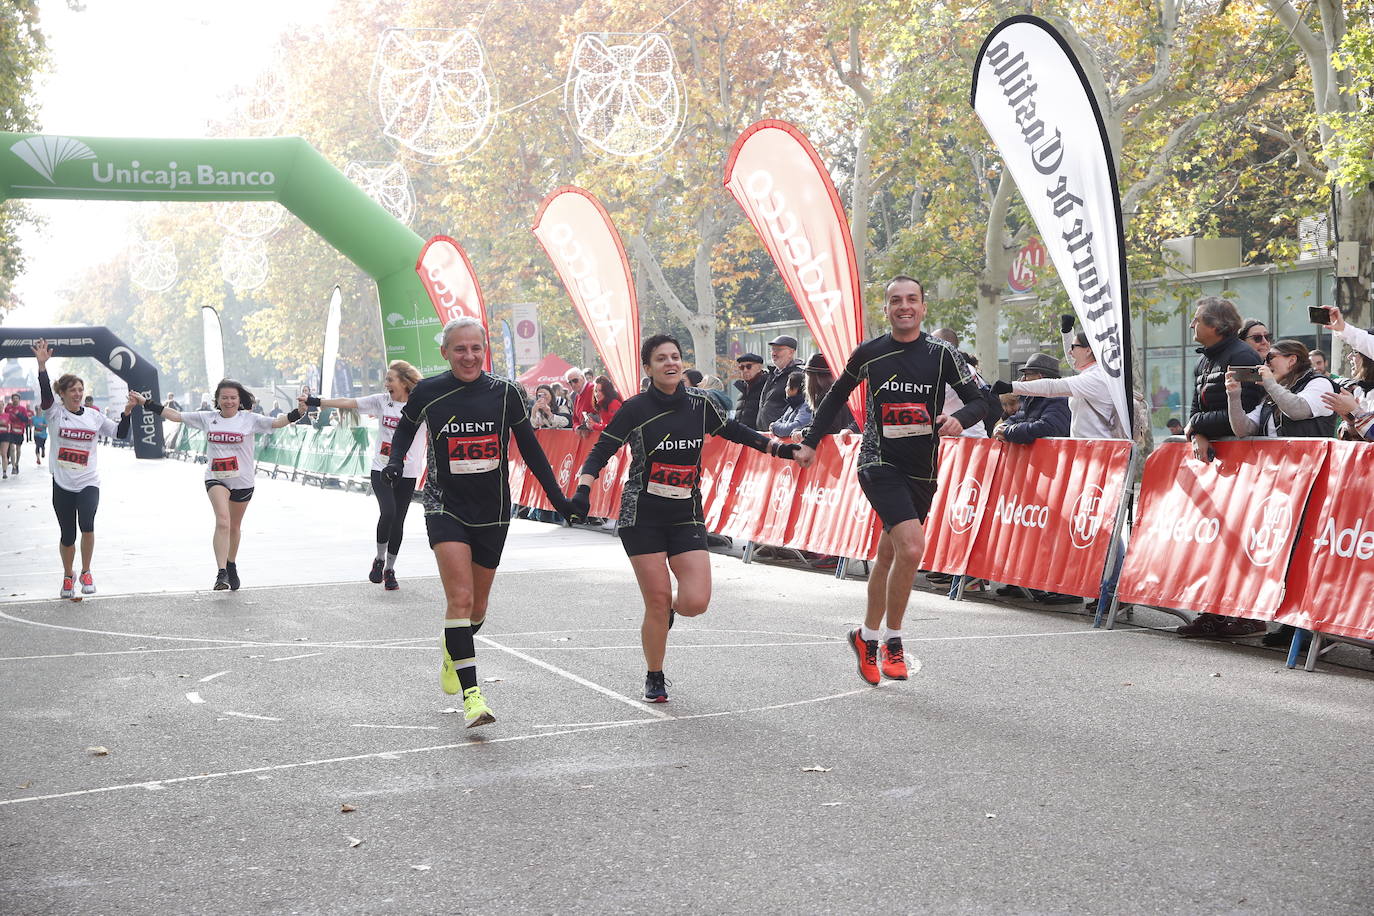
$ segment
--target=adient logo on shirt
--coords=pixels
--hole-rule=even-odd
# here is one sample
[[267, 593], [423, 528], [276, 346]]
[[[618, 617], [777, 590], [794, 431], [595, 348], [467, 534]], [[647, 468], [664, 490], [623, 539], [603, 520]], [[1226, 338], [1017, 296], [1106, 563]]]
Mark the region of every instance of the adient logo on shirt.
[[235, 432], [215, 431], [209, 431], [206, 438], [210, 442], [220, 444], [236, 444], [244, 441], [244, 434]]
[[902, 382], [894, 379], [890, 379], [879, 386], [879, 390], [884, 390], [907, 394], [929, 394], [934, 386], [927, 384], [920, 384], [909, 382]]
[[684, 439], [676, 440], [666, 439], [661, 442], [659, 446], [659, 450], [700, 448], [704, 442], [702, 438]]
[[95, 432], [89, 429], [62, 427], [59, 434], [63, 438], [80, 441], [93, 441], [96, 437]]
[[440, 433], [451, 435], [460, 435], [478, 433], [487, 433], [495, 431], [496, 425], [494, 421], [462, 421], [450, 420], [440, 429]]

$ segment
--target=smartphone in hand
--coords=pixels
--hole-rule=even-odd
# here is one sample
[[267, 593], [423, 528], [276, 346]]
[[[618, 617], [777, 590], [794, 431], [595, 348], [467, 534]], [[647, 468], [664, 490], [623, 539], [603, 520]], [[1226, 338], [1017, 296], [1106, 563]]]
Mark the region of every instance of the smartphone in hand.
[[1259, 367], [1251, 366], [1233, 366], [1229, 369], [1234, 375], [1237, 381], [1243, 383], [1260, 383]]
[[1314, 324], [1325, 325], [1331, 323], [1332, 319], [1328, 309], [1323, 306], [1308, 306], [1309, 321]]

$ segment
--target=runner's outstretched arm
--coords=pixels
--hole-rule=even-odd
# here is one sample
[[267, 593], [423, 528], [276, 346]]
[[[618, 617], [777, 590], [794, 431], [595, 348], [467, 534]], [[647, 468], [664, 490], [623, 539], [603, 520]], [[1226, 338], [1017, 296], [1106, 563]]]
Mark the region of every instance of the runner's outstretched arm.
[[813, 416], [809, 433], [805, 436], [802, 445], [808, 449], [814, 450], [824, 437], [826, 431], [830, 429], [841, 408], [846, 404], [849, 396], [859, 384], [858, 368], [855, 364], [857, 358], [857, 354], [851, 357], [850, 361], [816, 409]]

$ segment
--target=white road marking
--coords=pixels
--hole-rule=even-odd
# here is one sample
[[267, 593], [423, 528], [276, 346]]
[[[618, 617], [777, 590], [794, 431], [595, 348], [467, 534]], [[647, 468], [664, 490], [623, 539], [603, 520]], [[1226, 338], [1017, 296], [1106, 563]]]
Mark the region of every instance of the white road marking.
[[384, 729], [405, 730], [439, 730], [440, 726], [426, 725], [383, 725], [354, 723], [350, 727], [357, 728]]
[[263, 721], [279, 722], [284, 721], [280, 718], [243, 713], [239, 712], [225, 710], [222, 714], [226, 716]]
[[573, 682], [602, 694], [642, 712], [660, 719], [673, 719], [671, 715], [583, 678], [564, 669], [543, 661], [518, 650], [507, 647], [484, 636], [477, 636], [477, 640], [490, 647], [507, 653], [529, 663], [563, 677]]
[[268, 661], [272, 662], [277, 662], [289, 660], [293, 660], [319, 656], [326, 653], [317, 652], [315, 653], [311, 653], [282, 657], [273, 658]]
[[199, 679], [198, 683], [207, 683], [225, 675], [230, 673], [230, 669], [228, 669]]
[[187, 700], [193, 704], [204, 704], [204, 700], [196, 690], [185, 694]]

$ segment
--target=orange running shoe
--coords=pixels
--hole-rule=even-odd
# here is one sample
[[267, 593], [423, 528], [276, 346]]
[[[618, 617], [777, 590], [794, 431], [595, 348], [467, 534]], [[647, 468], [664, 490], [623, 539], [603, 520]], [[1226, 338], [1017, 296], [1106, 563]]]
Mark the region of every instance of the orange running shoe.
[[908, 676], [908, 668], [904, 658], [904, 650], [900, 637], [890, 639], [880, 647], [881, 666], [881, 672], [884, 677], [895, 680], [906, 680]]
[[880, 674], [878, 664], [878, 652], [879, 644], [877, 640], [862, 640], [861, 628], [856, 628], [848, 633], [847, 640], [857, 659], [859, 673], [862, 679], [872, 685], [877, 685], [880, 681]]

